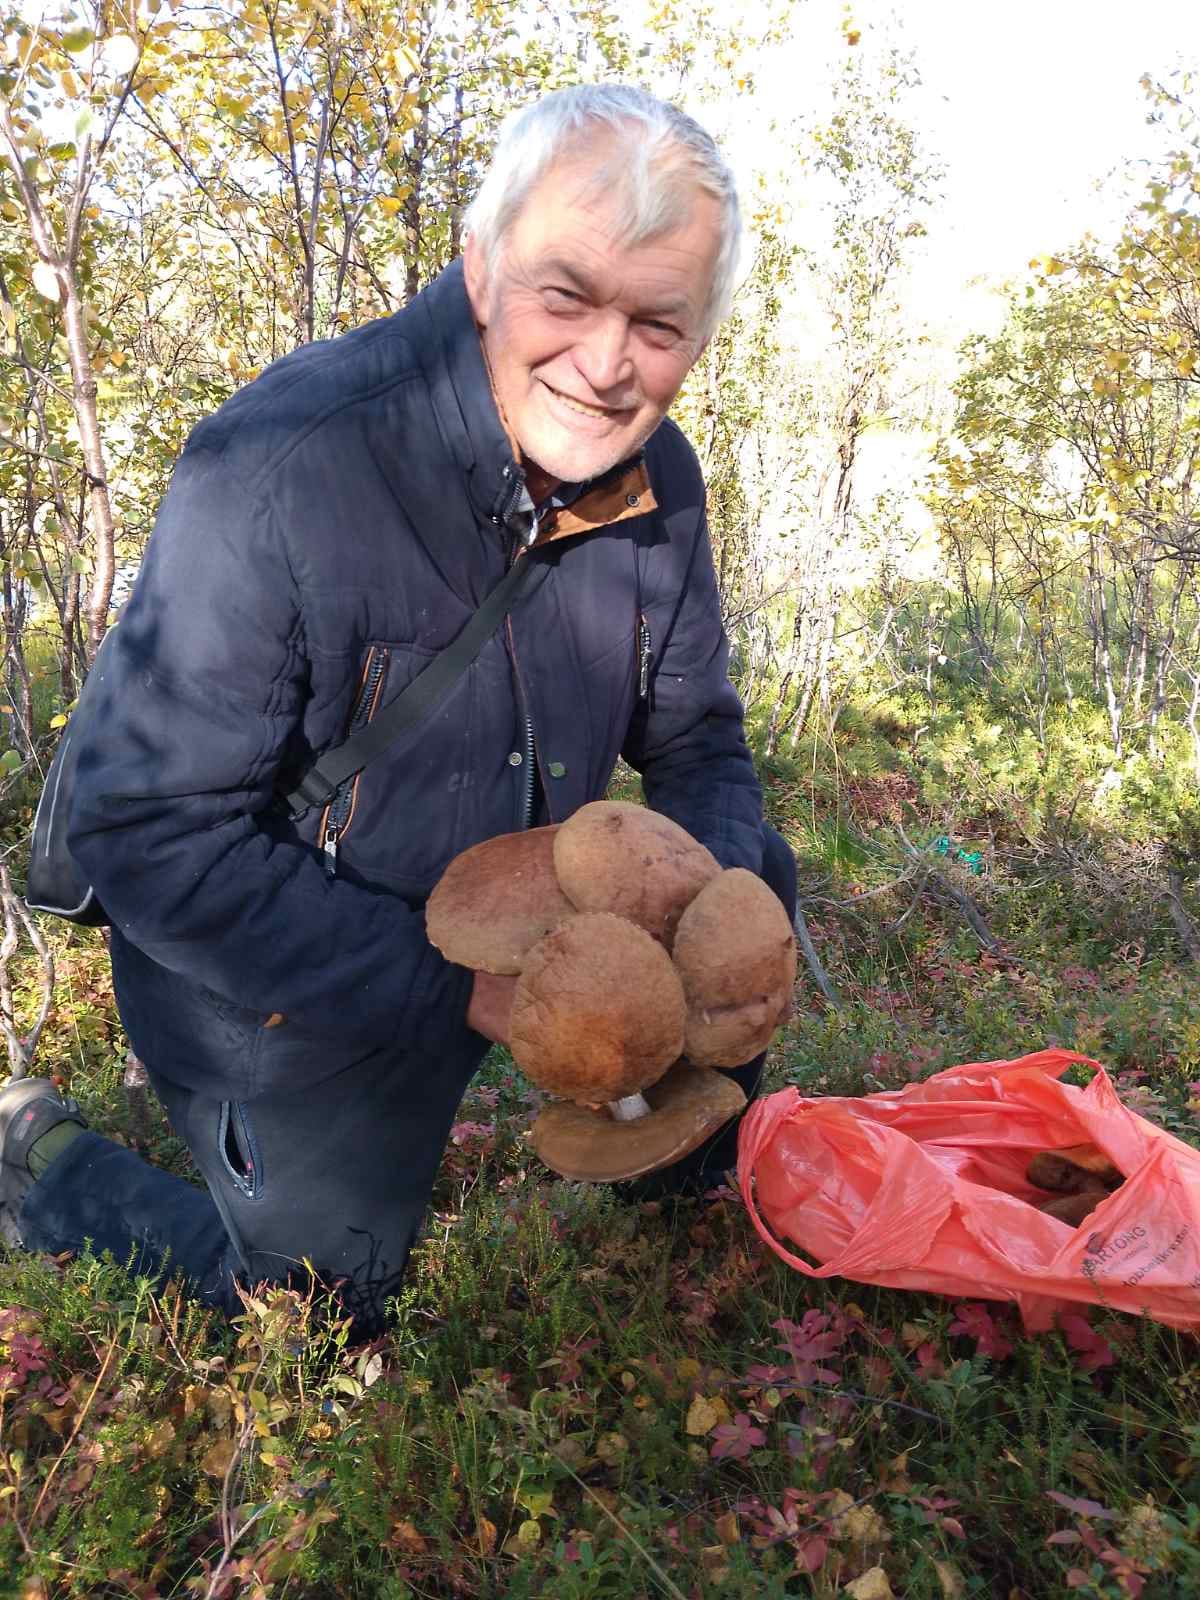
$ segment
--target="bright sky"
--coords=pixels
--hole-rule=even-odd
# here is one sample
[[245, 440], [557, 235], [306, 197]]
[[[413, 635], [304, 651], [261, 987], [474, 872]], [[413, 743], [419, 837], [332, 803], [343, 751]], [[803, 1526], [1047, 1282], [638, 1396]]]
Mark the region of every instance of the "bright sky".
[[[1113, 239], [1143, 183], [1124, 177], [1132, 161], [1148, 161], [1164, 149], [1163, 131], [1150, 127], [1140, 77], [1167, 78], [1179, 65], [1200, 65], [1200, 0], [898, 0], [797, 0], [788, 39], [756, 64], [754, 98], [730, 94], [693, 110], [721, 139], [746, 194], [752, 173], [780, 161], [777, 183], [792, 212], [795, 237], [802, 242], [814, 223], [818, 189], [788, 161], [786, 143], [765, 133], [769, 120], [819, 122], [827, 114], [829, 91], [847, 55], [842, 23], [848, 12], [865, 52], [890, 39], [913, 54], [923, 82], [905, 113], [926, 152], [945, 168], [942, 196], [925, 216], [929, 236], [914, 247], [905, 301], [911, 332], [922, 326], [931, 337], [924, 360], [948, 377], [958, 345], [969, 332], [996, 333], [1005, 317], [1004, 283], [1023, 280], [1031, 258], [1069, 248], [1086, 230]], [[923, 475], [926, 445], [921, 435], [872, 434], [860, 459], [859, 499], [889, 485], [908, 495]], [[828, 334], [823, 316], [806, 293], [797, 293], [785, 313], [784, 335], [800, 353], [818, 356]], [[722, 22], [735, 2], [752, 19], [766, 0], [714, 0]], [[915, 527], [924, 516], [915, 502], [909, 509]]]
[[[914, 53], [923, 82], [911, 116], [928, 150], [946, 166], [944, 197], [929, 220], [930, 235], [914, 286], [914, 309], [955, 335], [995, 318], [994, 296], [965, 286], [980, 275], [995, 280], [1022, 272], [1031, 256], [1067, 247], [1086, 229], [1113, 233], [1124, 211], [1125, 187], [1110, 176], [1135, 158], [1148, 158], [1162, 137], [1147, 125], [1141, 75], [1166, 76], [1180, 63], [1200, 64], [1200, 4], [1191, 0], [905, 0], [801, 0], [788, 41], [758, 66], [756, 105], [744, 122], [811, 111], [817, 116], [847, 48], [840, 30], [848, 10], [867, 47], [883, 33]], [[764, 149], [758, 132], [743, 146], [731, 128], [725, 141], [739, 168]]]
[[[1105, 235], [1115, 231], [1126, 208], [1121, 172], [1132, 159], [1146, 160], [1161, 148], [1161, 132], [1146, 125], [1147, 103], [1138, 83], [1143, 73], [1164, 78], [1183, 61], [1200, 62], [1200, 5], [1191, 0], [1005, 0], [1003, 4], [964, 4], [960, 0], [905, 0], [903, 33], [912, 43], [925, 84], [928, 138], [947, 166], [946, 203], [931, 228], [929, 259], [931, 299], [957, 291], [979, 272], [997, 276], [1020, 272], [1031, 256], [1066, 247], [1088, 228]], [[885, 7], [865, 0], [856, 12], [868, 27]]]

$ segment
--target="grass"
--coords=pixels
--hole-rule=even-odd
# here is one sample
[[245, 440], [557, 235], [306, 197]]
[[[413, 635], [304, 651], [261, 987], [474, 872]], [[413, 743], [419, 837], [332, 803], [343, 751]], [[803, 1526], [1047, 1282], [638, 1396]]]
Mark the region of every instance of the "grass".
[[[495, 1051], [464, 1104], [439, 1180], [430, 1225], [387, 1338], [353, 1349], [329, 1305], [284, 1290], [255, 1295], [232, 1327], [102, 1261], [13, 1256], [0, 1266], [0, 1594], [38, 1596], [509, 1597], [782, 1597], [790, 1595], [1031, 1600], [1054, 1595], [1175, 1597], [1200, 1591], [1200, 1386], [1193, 1339], [1148, 1322], [1098, 1313], [1030, 1338], [1005, 1306], [802, 1279], [762, 1246], [732, 1192], [680, 1204], [636, 1204], [614, 1191], [553, 1182], [522, 1144], [531, 1101], [503, 1052]], [[814, 937], [844, 1003], [834, 1011], [806, 985], [772, 1056], [770, 1086], [843, 1094], [897, 1086], [954, 1062], [997, 1058], [1059, 1042], [1102, 1058], [1136, 1108], [1196, 1142], [1200, 995], [1168, 933], [1151, 937], [1072, 899], [1069, 883], [1020, 872], [992, 818], [959, 823], [965, 845], [991, 837], [985, 874], [963, 875], [1001, 939], [989, 954], [951, 911], [921, 901], [895, 933], [905, 888], [856, 899], [891, 880], [901, 859], [872, 773], [842, 773], [832, 790], [814, 767], [776, 762], [767, 770], [772, 809], [800, 856]], [[96, 1125], [183, 1172], [188, 1159], [157, 1113], [121, 1089], [122, 1046], [98, 940], [74, 933], [61, 940], [62, 1005], [40, 1061], [79, 1094]], [[927, 811], [925, 835], [945, 831], [944, 815]]]

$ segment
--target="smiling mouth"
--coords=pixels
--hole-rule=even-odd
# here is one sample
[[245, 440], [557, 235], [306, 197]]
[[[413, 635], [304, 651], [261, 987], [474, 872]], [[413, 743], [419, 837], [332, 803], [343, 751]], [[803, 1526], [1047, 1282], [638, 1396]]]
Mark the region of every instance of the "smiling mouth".
[[604, 407], [575, 399], [554, 388], [546, 383], [545, 388], [569, 409], [581, 415], [604, 420], [616, 420], [628, 414], [629, 408], [621, 409]]

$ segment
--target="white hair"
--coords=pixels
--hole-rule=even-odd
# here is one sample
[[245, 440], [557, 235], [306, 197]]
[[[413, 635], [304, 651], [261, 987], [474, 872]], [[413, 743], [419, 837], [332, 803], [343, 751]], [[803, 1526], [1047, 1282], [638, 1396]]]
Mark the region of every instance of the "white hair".
[[617, 193], [628, 220], [621, 241], [629, 246], [644, 243], [686, 222], [697, 190], [717, 200], [721, 211], [721, 239], [701, 332], [706, 339], [730, 310], [741, 245], [741, 219], [734, 177], [711, 136], [684, 112], [641, 89], [625, 85], [589, 85], [558, 90], [511, 115], [502, 126], [491, 164], [465, 216], [464, 225], [488, 265], [495, 262], [506, 236], [535, 186], [558, 160], [577, 154], [589, 134], [605, 133], [588, 187], [596, 193]]

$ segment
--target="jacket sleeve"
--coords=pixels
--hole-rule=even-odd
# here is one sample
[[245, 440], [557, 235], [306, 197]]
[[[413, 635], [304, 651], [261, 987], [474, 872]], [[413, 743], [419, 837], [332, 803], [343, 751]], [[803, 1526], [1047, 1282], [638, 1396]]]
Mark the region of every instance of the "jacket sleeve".
[[761, 790], [745, 736], [742, 705], [728, 677], [729, 646], [721, 622], [719, 597], [708, 538], [706, 517], [701, 513], [668, 631], [655, 663], [648, 696], [638, 702], [622, 755], [641, 774], [647, 805], [670, 816], [711, 850], [723, 867], [743, 867], [759, 874], [763, 851]]
[[328, 877], [314, 848], [275, 840], [255, 817], [273, 802], [275, 782], [303, 710], [307, 689], [301, 598], [271, 512], [216, 451], [192, 444], [177, 466], [133, 593], [119, 624], [82, 728], [76, 790], [70, 814], [68, 846], [123, 936], [158, 963], [251, 1010], [283, 1014], [320, 1034], [372, 1044], [395, 1038], [432, 1050], [463, 1023], [472, 974], [445, 961], [426, 939], [423, 915], [396, 896]]

